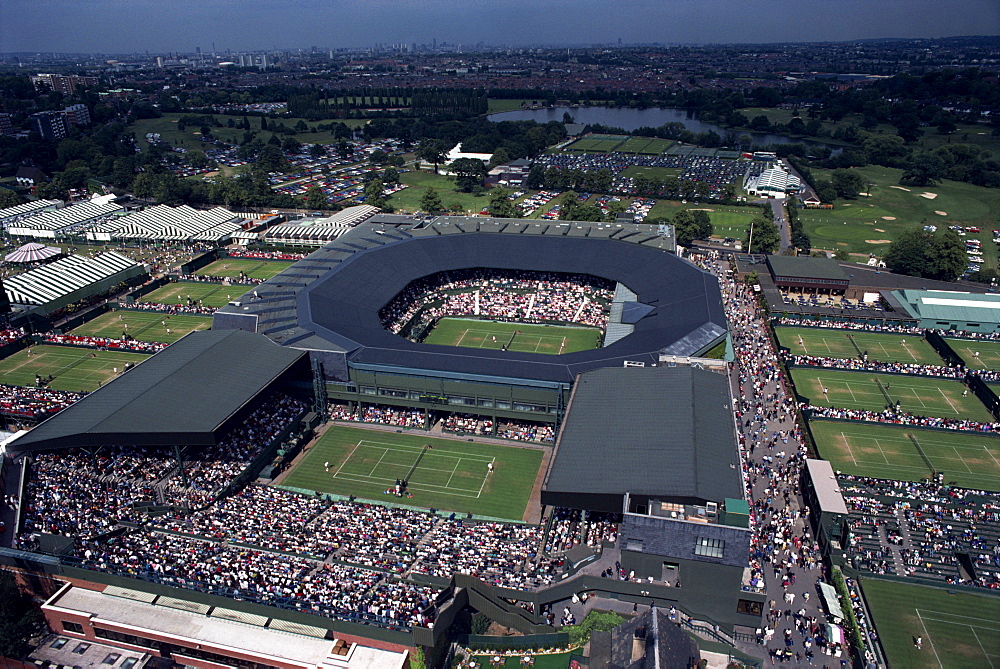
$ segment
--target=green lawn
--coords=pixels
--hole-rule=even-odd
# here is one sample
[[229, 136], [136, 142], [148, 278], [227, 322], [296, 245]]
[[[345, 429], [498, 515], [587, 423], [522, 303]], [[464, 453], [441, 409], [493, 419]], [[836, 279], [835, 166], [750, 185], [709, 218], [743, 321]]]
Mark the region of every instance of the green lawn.
[[[363, 499], [402, 502], [415, 506], [518, 520], [522, 517], [542, 460], [542, 450], [468, 442], [332, 425], [281, 483], [286, 486], [359, 497]], [[412, 497], [400, 499], [385, 493], [400, 478], [407, 478]], [[487, 465], [494, 462], [494, 473], [488, 473]], [[328, 461], [331, 465], [328, 472], [323, 465]]]
[[168, 284], [138, 299], [142, 302], [153, 302], [167, 304], [185, 304], [188, 298], [201, 302], [204, 306], [215, 307], [220, 307], [252, 290], [253, 286], [239, 285], [225, 286], [219, 283], [209, 282], [187, 282], [182, 281]]
[[967, 368], [971, 370], [983, 369], [1000, 370], [1000, 342], [992, 341], [977, 341], [962, 339], [947, 339], [948, 343], [954, 352], [960, 356], [966, 364]]
[[674, 217], [679, 211], [701, 209], [709, 212], [713, 228], [713, 235], [722, 238], [731, 237], [742, 241], [745, 237], [750, 225], [751, 220], [761, 212], [761, 208], [699, 203], [692, 203], [682, 204], [681, 202], [660, 199], [649, 212], [649, 217]]
[[186, 315], [170, 315], [152, 312], [123, 310], [104, 314], [72, 330], [70, 334], [88, 336], [120, 338], [124, 332], [137, 340], [155, 342], [172, 343], [192, 331], [210, 329], [213, 320], [209, 317]]
[[[631, 137], [616, 149], [616, 151], [627, 153], [649, 155], [661, 155], [674, 145], [673, 141], [664, 139], [645, 137]], [[676, 170], [675, 177], [681, 170]]]
[[635, 166], [629, 166], [622, 171], [621, 176], [634, 178], [639, 177], [662, 179], [672, 176], [677, 177], [680, 173], [680, 169], [676, 168], [655, 167]]
[[1000, 438], [991, 435], [915, 429], [901, 426], [864, 424], [838, 421], [812, 420], [809, 424], [820, 455], [830, 461], [835, 470], [857, 475], [916, 481], [930, 477], [933, 473], [919, 453], [921, 449], [935, 471], [944, 473], [945, 481], [964, 487], [992, 490], [1000, 490]]
[[223, 277], [238, 277], [242, 273], [251, 278], [258, 279], [269, 279], [281, 272], [291, 267], [293, 263], [285, 261], [268, 261], [252, 259], [222, 258], [196, 271], [197, 275]]
[[[1000, 664], [1000, 598], [964, 593], [949, 594], [947, 590], [864, 578], [861, 584], [890, 666], [911, 669], [965, 669], [981, 667], [994, 667]], [[917, 649], [914, 642], [916, 637], [922, 637], [922, 649]]]
[[[140, 147], [146, 147], [145, 134], [151, 132], [160, 133], [162, 140], [174, 146], [185, 148], [204, 150], [211, 146], [198, 140], [200, 133], [200, 126], [188, 126], [182, 131], [177, 128], [178, 119], [185, 114], [177, 113], [168, 113], [159, 118], [138, 120], [128, 126], [128, 130], [135, 133]], [[232, 144], [238, 144], [242, 141], [244, 129], [226, 127], [230, 118], [236, 123], [242, 123], [243, 115], [214, 114], [215, 118], [225, 127], [211, 129], [213, 137]], [[294, 135], [297, 140], [303, 143], [333, 144], [338, 141], [331, 132], [325, 131], [315, 133], [307, 132]], [[295, 117], [281, 117], [276, 119], [268, 118], [268, 123], [282, 123], [292, 129], [299, 120], [304, 120], [311, 129], [320, 123], [329, 123], [333, 120], [315, 122]], [[257, 137], [267, 144], [274, 132], [260, 130], [261, 117], [250, 116], [251, 129], [257, 132]], [[364, 119], [338, 119], [351, 127], [359, 127], [368, 122]], [[279, 141], [286, 135], [278, 135]]]
[[790, 349], [793, 354], [850, 359], [857, 359], [861, 357], [859, 351], [867, 352], [869, 359], [875, 361], [943, 365], [943, 360], [923, 337], [861, 332], [849, 332], [816, 328], [775, 327], [775, 333], [781, 345]]
[[490, 203], [487, 195], [477, 195], [455, 191], [454, 179], [450, 176], [442, 174], [435, 174], [431, 171], [413, 170], [400, 174], [400, 182], [407, 185], [406, 189], [393, 194], [389, 199], [389, 203], [397, 210], [403, 212], [410, 212], [421, 210], [420, 202], [427, 190], [433, 187], [440, 197], [443, 205], [450, 208], [454, 204], [460, 205], [463, 210], [477, 213]]
[[[992, 416], [972, 393], [962, 396], [966, 387], [959, 381], [925, 377], [877, 374], [809, 368], [793, 368], [791, 372], [798, 394], [808, 402], [820, 406], [865, 410], [882, 411], [888, 402], [895, 404], [899, 400], [901, 411], [913, 414], [947, 418], [959, 418], [980, 421], [993, 421]], [[828, 390], [828, 394], [823, 393], [824, 388]]]
[[521, 110], [524, 103], [530, 103], [531, 99], [488, 99], [488, 113], [494, 113]]
[[562, 354], [597, 348], [601, 345], [603, 334], [599, 329], [586, 327], [497, 322], [477, 319], [442, 318], [425, 339], [423, 343], [484, 349], [553, 354]]
[[[865, 179], [875, 184], [871, 197], [863, 197], [850, 201], [837, 199], [834, 210], [809, 209], [801, 211], [800, 217], [815, 249], [842, 250], [867, 257], [868, 253], [884, 254], [887, 245], [884, 241], [894, 239], [904, 230], [922, 227], [923, 223], [940, 226], [956, 225], [980, 227], [982, 232], [969, 234], [963, 239], [980, 239], [983, 243], [985, 267], [997, 267], [997, 256], [990, 232], [1000, 217], [1000, 189], [991, 189], [953, 181], [945, 181], [936, 186], [921, 188], [900, 187], [898, 183], [901, 173], [899, 169], [870, 166], [858, 169]], [[829, 181], [829, 170], [814, 169], [813, 174], [817, 181]], [[932, 200], [921, 195], [925, 193], [937, 195]]]
[[52, 389], [80, 392], [91, 392], [116, 376], [114, 369], [120, 374], [128, 362], [136, 364], [147, 358], [147, 354], [111, 351], [96, 351], [91, 349], [49, 345], [39, 345], [20, 351], [0, 361], [0, 380], [8, 385], [35, 386], [35, 374], [45, 377], [52, 375], [54, 379], [48, 384]]

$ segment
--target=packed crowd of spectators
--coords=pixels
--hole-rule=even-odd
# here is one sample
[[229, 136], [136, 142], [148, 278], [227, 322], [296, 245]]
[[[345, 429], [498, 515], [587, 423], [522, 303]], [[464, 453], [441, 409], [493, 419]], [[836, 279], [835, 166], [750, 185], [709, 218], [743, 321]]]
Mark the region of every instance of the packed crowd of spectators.
[[181, 274], [177, 276], [177, 280], [185, 282], [212, 283], [217, 283], [229, 285], [257, 285], [262, 283], [267, 279], [249, 277], [244, 272], [240, 272], [238, 276], [225, 276], [190, 274]]
[[233, 258], [268, 260], [281, 260], [296, 261], [306, 257], [307, 253], [298, 253], [278, 251], [257, 251], [232, 249], [228, 251], [228, 257]]
[[330, 404], [329, 411], [331, 419], [345, 421], [362, 422], [413, 428], [425, 428], [424, 410], [416, 409], [410, 409], [378, 404], [360, 404], [353, 408], [345, 404]]
[[65, 334], [47, 334], [42, 336], [47, 343], [89, 347], [104, 350], [113, 350], [130, 351], [146, 353], [156, 353], [169, 345], [161, 342], [150, 342], [137, 340], [131, 337], [115, 338]]
[[436, 591], [431, 587], [386, 581], [386, 573], [339, 564], [325, 564], [308, 558], [235, 547], [223, 543], [157, 533], [136, 531], [110, 540], [83, 542], [76, 554], [86, 566], [111, 573], [150, 580], [296, 610], [394, 628], [432, 625], [430, 604]]
[[964, 379], [966, 375], [964, 367], [950, 367], [942, 365], [933, 365], [857, 359], [845, 359], [819, 356], [799, 355], [786, 355], [785, 359], [787, 364], [792, 366], [815, 367], [882, 373], [904, 374], [956, 379]]
[[28, 387], [0, 384], [0, 414], [16, 418], [36, 418], [53, 414], [73, 404], [82, 398], [85, 394], [42, 387]]
[[488, 436], [493, 436], [493, 421], [488, 418], [462, 413], [451, 413], [444, 418], [442, 427], [445, 432], [449, 432]]
[[[855, 568], [880, 574], [891, 574], [1000, 590], [1000, 496], [993, 492], [960, 488], [943, 484], [940, 478], [916, 482], [892, 480], [840, 474], [838, 480], [850, 513], [848, 524], [850, 531], [845, 552]], [[964, 565], [962, 555], [968, 560]]]
[[0, 330], [0, 345], [11, 343], [19, 340], [27, 336], [26, 331], [22, 328], [5, 328]]
[[553, 512], [545, 544], [545, 553], [549, 555], [563, 553], [582, 543], [594, 548], [600, 548], [605, 542], [613, 544], [616, 540], [621, 520], [621, 514], [590, 512], [585, 515], [579, 510], [556, 508]]
[[148, 311], [165, 313], [171, 315], [185, 314], [192, 315], [213, 315], [217, 309], [214, 307], [204, 306], [200, 304], [168, 304], [153, 302], [137, 302], [128, 306], [129, 309], [144, 311]]
[[286, 395], [280, 394], [269, 399], [226, 437], [217, 444], [204, 449], [187, 470], [188, 487], [208, 493], [218, 492], [230, 484], [271, 441], [295, 419], [307, 410], [306, 403]]
[[824, 407], [803, 403], [799, 407], [808, 417], [823, 418], [828, 418], [924, 427], [980, 432], [1000, 432], [1000, 422], [982, 422], [958, 418], [947, 418], [916, 415], [888, 408], [880, 412], [869, 410]]
[[548, 443], [554, 443], [555, 435], [553, 426], [549, 424], [513, 419], [498, 420], [496, 436], [509, 440]]
[[379, 312], [384, 328], [398, 334], [418, 315], [424, 325], [446, 316], [477, 316], [491, 319], [530, 322], [572, 322], [602, 328], [607, 325], [608, 307], [613, 297], [614, 286], [611, 282], [591, 276], [518, 270], [470, 269], [435, 274], [412, 282]]
[[876, 324], [845, 319], [817, 319], [785, 315], [771, 320], [773, 325], [819, 328], [851, 330], [856, 331], [875, 332], [916, 335], [921, 337], [924, 333], [924, 329], [915, 326], [900, 324], [880, 323]]

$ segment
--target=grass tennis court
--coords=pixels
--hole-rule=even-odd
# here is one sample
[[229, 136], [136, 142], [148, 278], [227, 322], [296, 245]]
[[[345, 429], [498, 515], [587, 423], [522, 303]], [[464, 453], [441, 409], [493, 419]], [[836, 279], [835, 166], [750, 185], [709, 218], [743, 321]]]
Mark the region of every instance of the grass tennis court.
[[125, 331], [136, 340], [155, 342], [172, 343], [192, 331], [210, 329], [213, 320], [209, 317], [184, 315], [169, 315], [161, 313], [123, 310], [104, 314], [72, 330], [69, 334], [101, 337], [120, 338]]
[[561, 354], [593, 349], [600, 346], [603, 335], [601, 331], [595, 328], [568, 326], [555, 326], [497, 322], [474, 319], [442, 318], [425, 339], [423, 343], [488, 349], [551, 354]]
[[212, 263], [195, 272], [204, 276], [229, 277], [238, 277], [243, 271], [249, 278], [268, 279], [289, 268], [293, 263], [286, 261], [269, 261], [252, 259], [224, 258]]
[[900, 402], [900, 410], [911, 414], [948, 418], [959, 418], [980, 421], [993, 421], [992, 416], [972, 393], [962, 395], [966, 388], [960, 381], [916, 376], [890, 375], [808, 368], [791, 368], [791, 372], [798, 394], [810, 403], [820, 406], [865, 410], [882, 411], [888, 403]]
[[933, 470], [944, 473], [944, 481], [964, 487], [1000, 490], [1000, 438], [983, 434], [924, 430], [892, 425], [876, 425], [837, 421], [811, 420], [809, 426], [821, 457], [830, 461], [835, 470], [857, 475], [916, 481], [930, 477]]
[[116, 376], [115, 367], [121, 373], [128, 362], [138, 363], [147, 358], [147, 354], [111, 351], [96, 351], [91, 349], [49, 345], [31, 346], [32, 356], [27, 350], [22, 350], [0, 361], [0, 380], [7, 384], [34, 387], [36, 374], [46, 377], [51, 375], [55, 378], [47, 385], [54, 389], [81, 392], [91, 392]]
[[[542, 461], [542, 451], [537, 449], [468, 442], [376, 430], [369, 430], [332, 425], [283, 481], [281, 485], [358, 497], [378, 501], [400, 502], [408, 505], [520, 520], [523, 514]], [[386, 494], [398, 478], [407, 478], [412, 496], [401, 498]], [[494, 464], [494, 473], [488, 473], [489, 462]], [[329, 472], [323, 465], [330, 462]]]
[[921, 337], [915, 336], [861, 332], [852, 332], [815, 328], [775, 327], [775, 333], [781, 345], [790, 349], [792, 354], [839, 358], [860, 359], [859, 351], [867, 352], [870, 360], [888, 362], [940, 365], [944, 365], [943, 361], [930, 344]]
[[[892, 667], [940, 669], [1000, 666], [1000, 598], [964, 593], [949, 594], [946, 590], [864, 578], [861, 584], [889, 662]], [[915, 648], [915, 639], [922, 636], [922, 649]]]
[[955, 353], [959, 355], [965, 362], [967, 368], [971, 370], [986, 369], [1000, 371], [1000, 342], [994, 341], [976, 341], [964, 339], [946, 339], [947, 342]]
[[217, 283], [203, 282], [176, 282], [161, 287], [142, 297], [137, 301], [146, 302], [154, 302], [166, 304], [185, 304], [188, 297], [210, 307], [220, 307], [225, 305], [231, 300], [237, 299], [250, 290], [252, 290], [252, 286], [240, 285], [225, 286]]

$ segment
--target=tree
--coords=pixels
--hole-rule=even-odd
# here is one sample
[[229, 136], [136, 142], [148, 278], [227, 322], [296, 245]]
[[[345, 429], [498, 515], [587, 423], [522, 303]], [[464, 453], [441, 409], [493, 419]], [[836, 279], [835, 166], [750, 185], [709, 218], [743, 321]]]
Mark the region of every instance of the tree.
[[490, 161], [490, 166], [493, 167], [510, 162], [511, 158], [507, 149], [501, 146], [494, 151]]
[[7, 188], [0, 188], [0, 208], [12, 207], [23, 203], [24, 202], [23, 198], [15, 192]]
[[426, 140], [419, 145], [416, 152], [417, 157], [433, 165], [435, 173], [438, 173], [438, 166], [445, 162], [446, 156], [444, 146], [439, 140]]
[[311, 209], [324, 209], [328, 208], [329, 204], [327, 197], [323, 191], [319, 186], [315, 185], [307, 189], [305, 204], [306, 208]]
[[708, 239], [712, 232], [710, 217], [707, 211], [699, 210], [695, 211], [685, 210], [677, 213], [673, 220], [677, 242], [683, 246], [690, 246], [695, 239]]
[[384, 208], [386, 204], [386, 199], [384, 195], [384, 185], [381, 179], [376, 177], [367, 182], [364, 189], [365, 204], [381, 208]]
[[398, 170], [394, 167], [387, 167], [382, 173], [382, 178], [385, 184], [397, 184], [399, 181], [399, 174]]
[[309, 150], [309, 154], [311, 158], [318, 159], [323, 158], [326, 154], [326, 150], [324, 146], [320, 144], [313, 144]]
[[0, 569], [0, 599], [4, 604], [0, 609], [0, 656], [15, 659], [24, 658], [31, 648], [27, 641], [34, 634], [40, 631], [42, 618], [38, 610], [34, 607], [30, 598], [19, 591], [13, 574], [5, 569]]
[[847, 169], [835, 169], [831, 175], [831, 183], [836, 192], [837, 196], [844, 199], [856, 199], [865, 186], [865, 181], [861, 174], [853, 170]]
[[503, 188], [497, 187], [492, 190], [490, 194], [490, 200], [487, 209], [492, 216], [502, 218], [520, 218], [520, 212], [514, 204], [509, 198], [510, 192]]
[[382, 166], [380, 165], [384, 165], [388, 162], [389, 156], [385, 151], [379, 150], [374, 150], [369, 156], [369, 160], [372, 164]]
[[942, 229], [935, 234], [917, 228], [903, 232], [888, 248], [884, 260], [889, 271], [925, 278], [952, 281], [959, 276], [967, 264], [967, 260], [964, 244], [956, 232], [948, 229]]
[[436, 189], [430, 186], [420, 200], [420, 206], [423, 211], [430, 213], [434, 213], [442, 211], [444, 207], [443, 203]]
[[451, 163], [449, 166], [450, 171], [456, 176], [456, 189], [462, 192], [475, 192], [481, 189], [483, 182], [487, 172], [485, 163], [479, 159], [471, 158], [459, 158]]
[[[778, 229], [774, 223], [765, 217], [759, 216], [754, 219], [751, 226], [748, 230], [747, 238], [744, 239], [744, 246], [748, 252], [757, 253], [774, 253], [780, 248], [780, 235]], [[749, 238], [752, 230], [752, 240]]]

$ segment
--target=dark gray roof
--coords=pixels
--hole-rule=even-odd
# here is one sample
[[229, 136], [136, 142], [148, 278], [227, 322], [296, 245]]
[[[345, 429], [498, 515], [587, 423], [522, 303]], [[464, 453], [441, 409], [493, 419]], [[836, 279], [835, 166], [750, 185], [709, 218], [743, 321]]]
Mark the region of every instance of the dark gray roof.
[[863, 265], [841, 262], [840, 266], [848, 275], [852, 286], [891, 290], [896, 289], [960, 291], [982, 293], [989, 292], [990, 286], [969, 282], [953, 282], [941, 281], [892, 273], [884, 269]]
[[783, 277], [809, 279], [826, 279], [847, 281], [849, 277], [835, 260], [828, 258], [804, 256], [793, 256], [771, 255], [766, 258], [772, 273], [775, 277]]
[[165, 445], [212, 445], [219, 429], [262, 390], [301, 358], [305, 353], [275, 345], [263, 336], [236, 330], [191, 333], [73, 405], [45, 421], [10, 445], [14, 451], [108, 444]]
[[545, 490], [559, 492], [644, 495], [723, 502], [726, 498], [743, 499], [728, 379], [724, 375], [692, 367], [603, 368], [580, 375], [566, 417]]
[[[258, 316], [257, 331], [286, 346], [305, 349], [344, 352], [352, 364], [364, 364], [552, 382], [571, 383], [577, 374], [600, 366], [621, 366], [626, 359], [653, 364], [667, 347], [676, 355], [699, 355], [725, 337], [727, 325], [716, 278], [673, 254], [673, 240], [662, 236], [650, 226], [454, 217], [441, 217], [428, 224], [414, 224], [413, 218], [376, 216], [255, 289], [260, 298], [243, 300], [241, 306], [226, 306], [216, 314], [213, 328], [240, 327], [233, 318]], [[414, 343], [384, 330], [377, 311], [413, 280], [443, 271], [476, 267], [583, 273], [622, 283], [636, 293], [638, 300], [654, 308], [636, 324], [633, 333], [604, 348], [561, 355], [482, 350]]]

